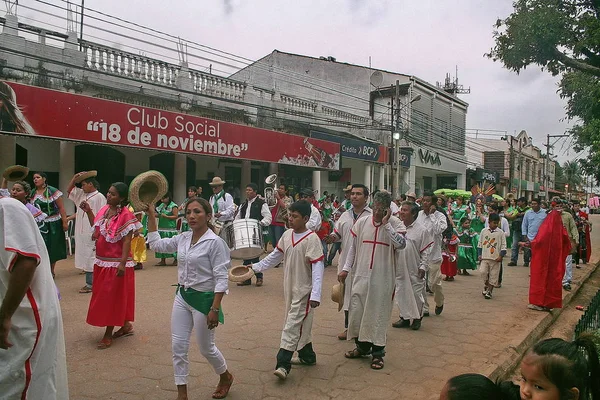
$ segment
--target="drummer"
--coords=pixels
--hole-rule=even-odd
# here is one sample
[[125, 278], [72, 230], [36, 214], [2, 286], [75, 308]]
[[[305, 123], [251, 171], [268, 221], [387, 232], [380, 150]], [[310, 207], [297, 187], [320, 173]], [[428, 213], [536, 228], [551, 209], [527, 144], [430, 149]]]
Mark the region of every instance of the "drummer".
[[209, 184], [212, 188], [213, 194], [210, 198], [209, 202], [213, 210], [214, 216], [218, 222], [224, 225], [234, 219], [235, 205], [232, 196], [223, 189], [226, 182], [219, 177], [214, 177]]
[[[268, 227], [272, 221], [272, 215], [266, 202], [257, 196], [258, 192], [258, 186], [254, 183], [249, 183], [246, 187], [246, 200], [240, 208], [235, 218], [236, 220], [245, 219], [253, 219], [260, 222], [261, 227]], [[263, 285], [263, 274], [259, 272], [256, 275], [256, 286], [259, 287]], [[260, 262], [258, 257], [253, 259], [244, 260], [242, 265], [249, 265]], [[251, 278], [238, 284], [238, 286], [244, 286], [251, 285]]]

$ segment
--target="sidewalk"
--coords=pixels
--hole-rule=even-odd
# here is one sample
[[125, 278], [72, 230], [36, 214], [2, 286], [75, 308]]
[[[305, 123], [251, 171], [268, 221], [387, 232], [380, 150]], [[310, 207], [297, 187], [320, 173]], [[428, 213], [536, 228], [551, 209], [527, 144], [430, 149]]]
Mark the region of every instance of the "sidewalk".
[[[316, 311], [313, 329], [313, 341], [319, 364], [312, 367], [294, 367], [286, 382], [280, 382], [273, 374], [284, 314], [282, 280], [282, 268], [267, 271], [263, 288], [232, 286], [224, 301], [225, 324], [217, 328], [217, 343], [236, 379], [227, 399], [336, 399], [436, 399], [447, 378], [461, 373], [476, 372], [497, 377], [512, 366], [519, 355], [559, 314], [560, 310], [544, 313], [528, 310], [528, 267], [505, 267], [503, 287], [494, 291], [494, 300], [485, 300], [481, 295], [482, 283], [477, 271], [471, 276], [457, 276], [455, 281], [442, 283], [446, 299], [443, 314], [426, 318], [420, 331], [389, 328], [384, 370], [371, 371], [369, 359], [347, 360], [342, 353], [353, 348], [353, 343], [340, 341], [335, 337], [343, 328], [343, 315], [329, 299], [331, 288], [336, 280], [336, 267], [325, 269], [322, 304]], [[84, 277], [74, 268], [72, 259], [58, 263], [56, 282], [61, 292], [71, 399], [176, 399], [170, 344], [170, 315], [177, 277], [175, 266], [156, 267], [150, 252], [145, 270], [136, 271], [136, 308], [135, 335], [116, 340], [111, 348], [103, 351], [96, 350], [96, 342], [102, 337], [103, 329], [89, 326], [85, 322], [90, 295], [78, 294], [77, 290], [84, 284]], [[190, 353], [190, 398], [209, 399], [219, 379], [201, 356], [193, 338]], [[593, 250], [592, 263], [574, 271], [573, 293], [565, 293], [567, 303], [599, 259], [600, 228], [592, 232]], [[591, 220], [596, 227], [600, 227], [600, 216], [592, 215]]]

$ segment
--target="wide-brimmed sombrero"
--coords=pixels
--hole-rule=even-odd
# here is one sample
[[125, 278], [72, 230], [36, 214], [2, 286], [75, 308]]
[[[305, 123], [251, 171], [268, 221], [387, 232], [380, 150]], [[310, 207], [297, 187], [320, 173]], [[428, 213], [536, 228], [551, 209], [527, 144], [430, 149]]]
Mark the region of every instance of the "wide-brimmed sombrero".
[[29, 168], [19, 165], [14, 165], [5, 169], [3, 173], [3, 177], [8, 181], [17, 181], [22, 180], [26, 178], [29, 172]]
[[250, 279], [254, 276], [254, 271], [246, 266], [237, 266], [230, 269], [228, 275], [229, 280], [233, 282], [243, 282]]
[[223, 186], [226, 182], [227, 181], [223, 181], [220, 177], [216, 176], [215, 176], [209, 184], [211, 186]]
[[345, 286], [343, 283], [339, 282], [332, 287], [331, 300], [336, 303], [338, 303], [338, 312], [342, 309], [344, 301], [344, 292]]
[[97, 171], [95, 170], [90, 170], [92, 171], [87, 171], [80, 173], [80, 175], [75, 178], [74, 181], [76, 183], [80, 183], [85, 180], [97, 176]]
[[344, 192], [348, 192], [352, 190], [352, 185], [350, 184], [346, 186], [343, 190]]
[[143, 210], [149, 205], [153, 205], [161, 199], [168, 191], [168, 183], [164, 175], [159, 172], [154, 170], [150, 170], [135, 177], [132, 181], [129, 188], [129, 200], [135, 211]]

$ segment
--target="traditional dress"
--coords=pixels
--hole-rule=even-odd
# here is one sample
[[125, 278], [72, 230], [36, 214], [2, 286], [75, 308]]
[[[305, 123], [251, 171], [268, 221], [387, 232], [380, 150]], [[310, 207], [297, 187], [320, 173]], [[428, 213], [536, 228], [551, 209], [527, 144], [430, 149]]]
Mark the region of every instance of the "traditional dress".
[[[393, 300], [397, 273], [396, 268], [397, 261], [396, 250], [405, 248], [406, 242], [403, 234], [406, 230], [402, 222], [396, 217], [392, 216], [385, 226], [375, 223], [371, 215], [367, 215], [360, 218], [351, 229], [354, 240], [343, 269], [347, 271], [352, 270], [353, 274], [349, 311], [348, 340], [357, 339], [358, 342], [369, 343], [378, 347], [384, 347], [386, 343], [386, 336], [393, 305]], [[374, 355], [383, 356], [374, 352]]]
[[[172, 202], [167, 205], [162, 203], [157, 207], [156, 211], [159, 216], [158, 227], [158, 232], [161, 238], [169, 238], [177, 235], [177, 221], [174, 219], [169, 219], [164, 216], [173, 216], [173, 208], [177, 207], [177, 203]], [[166, 259], [167, 258], [177, 258], [177, 252], [173, 253], [155, 253], [156, 258]]]
[[472, 229], [464, 230], [461, 228], [456, 228], [456, 234], [459, 239], [458, 250], [457, 268], [461, 270], [465, 269], [472, 270], [477, 269], [477, 264], [478, 258], [477, 251], [477, 247], [479, 240], [479, 234]]
[[449, 208], [452, 212], [452, 219], [456, 226], [460, 224], [460, 220], [465, 216], [469, 216], [471, 210], [468, 206], [464, 204], [460, 206], [454, 204]]
[[550, 211], [541, 226], [535, 238], [531, 243], [531, 254], [529, 300], [530, 304], [551, 309], [562, 307], [562, 279], [565, 272], [565, 258], [570, 254], [571, 244], [569, 237], [563, 225], [560, 212]]
[[77, 207], [75, 229], [74, 235], [75, 239], [75, 267], [86, 272], [93, 272], [95, 256], [95, 244], [92, 238], [93, 230], [89, 222], [87, 215], [79, 206], [83, 201], [86, 201], [95, 215], [97, 215], [100, 209], [106, 205], [106, 200], [105, 196], [97, 191], [90, 193], [86, 193], [80, 188], [74, 187], [69, 193], [69, 199], [73, 201]]
[[118, 277], [116, 269], [121, 263], [124, 238], [142, 226], [128, 208], [121, 208], [117, 213], [109, 219], [105, 218], [111, 206], [107, 205], [99, 211], [95, 218], [94, 225], [96, 240], [96, 254], [93, 279], [94, 283], [87, 318], [87, 324], [100, 327], [111, 326], [122, 326], [125, 321], [133, 321], [135, 308], [135, 278], [134, 269], [135, 263], [130, 253], [125, 265], [125, 274]]
[[38, 264], [26, 294], [11, 318], [11, 326], [8, 337], [13, 346], [6, 350], [0, 350], [0, 399], [37, 399], [60, 400], [69, 399], [65, 350], [61, 311], [54, 283], [51, 275], [49, 258], [44, 241], [28, 209], [19, 201], [9, 198], [0, 198], [0, 280], [0, 304], [5, 299], [11, 276], [11, 270], [19, 254], [37, 259]]
[[473, 218], [471, 221], [471, 229], [478, 234], [484, 229], [485, 225], [485, 220], [488, 216], [486, 212], [482, 217], [484, 218], [484, 221], [481, 221], [481, 218], [477, 216], [473, 212]]
[[51, 186], [47, 186], [42, 195], [36, 193], [36, 189], [32, 189], [31, 203], [49, 216], [44, 220], [46, 232], [42, 231], [41, 232], [49, 254], [50, 262], [52, 264], [67, 257], [65, 236], [63, 228], [61, 216], [56, 201], [64, 195], [61, 191]]
[[133, 259], [136, 264], [146, 262], [147, 258], [147, 254], [146, 241], [145, 237], [146, 231], [147, 216], [144, 212], [139, 212], [135, 213], [133, 207], [129, 206], [129, 211], [133, 213], [143, 226], [138, 231], [138, 235], [133, 237], [131, 241], [131, 250]]
[[185, 207], [189, 199], [190, 198], [186, 198], [178, 208], [178, 217], [181, 218], [181, 224], [180, 229], [179, 229], [181, 233], [185, 232], [189, 230], [189, 226], [187, 221], [185, 217]]
[[[360, 214], [355, 214], [351, 208], [344, 212], [336, 223], [335, 225], [334, 232], [341, 242], [341, 250], [338, 262], [338, 274], [342, 271], [350, 249], [354, 240], [354, 236], [350, 232], [351, 229], [355, 222], [363, 216], [372, 214], [372, 210], [367, 206]], [[345, 287], [343, 310], [348, 312], [351, 292], [351, 284], [347, 284]], [[346, 279], [348, 283], [352, 282], [352, 271], [350, 271]]]
[[457, 266], [458, 262], [457, 254], [458, 250], [459, 239], [456, 234], [453, 234], [450, 240], [444, 239], [445, 247], [442, 252], [443, 260], [441, 266], [441, 273], [447, 277], [447, 278], [456, 276], [458, 270]]

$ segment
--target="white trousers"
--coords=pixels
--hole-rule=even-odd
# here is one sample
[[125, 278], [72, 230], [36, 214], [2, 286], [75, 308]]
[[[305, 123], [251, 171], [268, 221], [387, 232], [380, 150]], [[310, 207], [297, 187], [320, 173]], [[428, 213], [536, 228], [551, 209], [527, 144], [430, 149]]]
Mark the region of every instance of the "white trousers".
[[201, 354], [205, 357], [216, 373], [220, 375], [227, 370], [226, 362], [223, 356], [216, 346], [214, 340], [215, 334], [215, 330], [208, 329], [206, 316], [189, 305], [182, 299], [179, 293], [176, 294], [173, 306], [171, 323], [174, 376], [176, 385], [187, 385], [189, 370], [188, 352], [192, 330], [195, 325], [196, 338]]
[[[428, 283], [429, 287], [433, 293], [434, 299], [436, 306], [441, 307], [444, 303], [444, 296], [442, 290], [442, 280], [441, 267], [442, 261], [437, 262], [429, 264], [428, 279]], [[423, 312], [429, 312], [429, 304], [426, 291], [426, 287], [423, 285], [424, 304], [423, 308]]]

